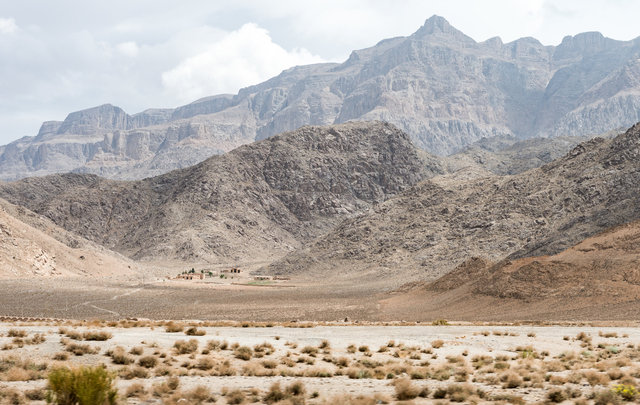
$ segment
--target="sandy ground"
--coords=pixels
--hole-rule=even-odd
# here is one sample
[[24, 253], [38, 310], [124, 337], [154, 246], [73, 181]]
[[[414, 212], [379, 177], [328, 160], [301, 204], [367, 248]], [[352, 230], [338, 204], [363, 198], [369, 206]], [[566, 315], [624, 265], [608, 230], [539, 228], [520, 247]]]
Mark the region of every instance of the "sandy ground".
[[[206, 386], [220, 400], [225, 387], [231, 390], [237, 389], [249, 392], [252, 388], [265, 393], [276, 380], [286, 385], [294, 381], [303, 381], [308, 393], [319, 392], [316, 401], [330, 401], [336, 395], [366, 395], [383, 394], [392, 400], [396, 390], [387, 377], [353, 379], [345, 375], [329, 377], [310, 377], [303, 374], [304, 370], [325, 369], [334, 372], [338, 369], [325, 358], [348, 358], [352, 367], [365, 361], [375, 361], [381, 364], [409, 364], [418, 368], [427, 364], [434, 370], [451, 363], [450, 358], [457, 358], [466, 363], [477, 356], [510, 359], [513, 370], [519, 362], [526, 362], [528, 368], [535, 368], [531, 359], [521, 359], [519, 348], [526, 346], [538, 353], [544, 353], [540, 365], [558, 362], [568, 354], [585, 352], [582, 341], [574, 339], [581, 332], [591, 337], [591, 351], [598, 347], [611, 348], [635, 347], [640, 341], [640, 327], [538, 326], [487, 326], [465, 325], [437, 326], [319, 326], [307, 328], [274, 327], [200, 327], [206, 334], [202, 336], [187, 336], [183, 333], [168, 333], [163, 326], [122, 328], [82, 324], [78, 327], [66, 326], [67, 330], [83, 331], [94, 330], [108, 331], [114, 337], [102, 342], [84, 342], [97, 349], [97, 353], [71, 357], [63, 364], [78, 365], [104, 364], [116, 370], [123, 366], [114, 366], [104, 352], [119, 345], [127, 350], [137, 346], [145, 349], [143, 355], [163, 353], [174, 359], [171, 368], [180, 376], [180, 388], [185, 392], [201, 385]], [[206, 355], [217, 360], [228, 360], [238, 373], [231, 376], [215, 376], [184, 368], [187, 363], [196, 361], [201, 355], [179, 355], [171, 351], [177, 340], [196, 339], [200, 351], [211, 340], [252, 347], [265, 343], [273, 346], [273, 353], [247, 362], [234, 357], [231, 350], [216, 351]], [[39, 333], [47, 338], [43, 343], [0, 351], [0, 360], [14, 356], [37, 363], [44, 362], [56, 364], [51, 358], [65, 348], [59, 326], [51, 324], [25, 324], [5, 322], [0, 324], [0, 347], [10, 345], [14, 338], [8, 336], [10, 329], [24, 330], [29, 337]], [[314, 365], [296, 363], [291, 369], [300, 372], [298, 376], [269, 376], [247, 375], [242, 370], [251, 362], [258, 364], [265, 359], [310, 358], [303, 348], [320, 346], [324, 339], [331, 345], [324, 354], [321, 349], [313, 359]], [[480, 382], [470, 383], [491, 395], [517, 395], [527, 402], [542, 401], [553, 386], [522, 386], [511, 389]], [[149, 389], [167, 379], [163, 376], [154, 376], [152, 372], [147, 378], [118, 379], [117, 386], [122, 394], [134, 382], [141, 383]], [[45, 380], [25, 381], [4, 381], [0, 372], [0, 389], [15, 389], [22, 392], [45, 386]], [[451, 380], [442, 381], [432, 378], [413, 381], [418, 386], [427, 386], [432, 390], [452, 384]], [[429, 349], [413, 358], [391, 355], [398, 348], [411, 348], [417, 352], [418, 348]], [[621, 367], [626, 374], [636, 372], [638, 358], [625, 354], [625, 358], [632, 358], [632, 362]], [[574, 385], [586, 395], [592, 391], [592, 387], [584, 381]], [[387, 346], [391, 340], [396, 344], [386, 352], [379, 352], [377, 348]], [[432, 400], [418, 398], [415, 403], [431, 403]], [[434, 341], [442, 340], [443, 346], [438, 349]], [[138, 403], [138, 398], [130, 398], [127, 403]], [[552, 374], [566, 375], [568, 371], [560, 371]], [[359, 350], [349, 350], [349, 345], [355, 345]], [[359, 347], [367, 347], [366, 353]]]
[[66, 319], [103, 319], [116, 320], [126, 318], [260, 321], [342, 321], [346, 318], [350, 321], [412, 321], [429, 322], [441, 318], [458, 321], [493, 321], [502, 322], [525, 321], [545, 322], [550, 321], [626, 321], [640, 319], [640, 303], [634, 299], [619, 299], [614, 305], [605, 297], [592, 297], [588, 299], [528, 301], [481, 296], [471, 294], [461, 295], [459, 291], [438, 293], [424, 291], [392, 292], [379, 285], [361, 285], [355, 282], [335, 284], [315, 284], [305, 280], [295, 280], [257, 285], [249, 278], [202, 282], [186, 281], [166, 281], [152, 276], [128, 281], [112, 279], [62, 278], [11, 279], [0, 281], [0, 316], [61, 318]]

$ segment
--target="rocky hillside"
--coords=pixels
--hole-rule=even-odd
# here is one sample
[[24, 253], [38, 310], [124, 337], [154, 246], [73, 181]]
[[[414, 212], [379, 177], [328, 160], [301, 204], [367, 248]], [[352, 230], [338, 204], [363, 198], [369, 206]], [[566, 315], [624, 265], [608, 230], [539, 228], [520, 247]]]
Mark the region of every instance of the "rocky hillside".
[[449, 273], [432, 283], [417, 283], [405, 286], [383, 300], [384, 312], [396, 320], [398, 316], [415, 316], [419, 319], [427, 319], [431, 316], [450, 317], [457, 319], [489, 319], [493, 320], [552, 319], [636, 319], [640, 313], [637, 303], [640, 297], [640, 222], [636, 221], [606, 231], [583, 241], [572, 247], [552, 256], [538, 256], [492, 263], [479, 258], [471, 258]]
[[103, 277], [116, 276], [135, 277], [140, 266], [129, 260], [96, 244], [92, 243], [57, 226], [47, 219], [23, 208], [14, 206], [0, 199], [0, 278], [19, 278], [65, 276], [98, 276]]
[[408, 188], [423, 179], [443, 172], [436, 160], [422, 155], [412, 144], [408, 136], [390, 124], [373, 122], [369, 123], [350, 123], [327, 127], [306, 127], [238, 148], [224, 155], [213, 157], [195, 166], [140, 181], [116, 181], [85, 174], [68, 174], [25, 179], [17, 182], [0, 185], [0, 196], [45, 216], [64, 228], [136, 259], [180, 259], [186, 262], [228, 262], [236, 260], [273, 260], [326, 232], [338, 223]]
[[240, 90], [238, 94], [212, 96], [175, 109], [148, 110], [131, 116], [116, 107], [107, 105], [70, 114], [63, 122], [46, 122], [37, 137], [27, 137], [0, 148], [0, 179], [11, 180], [27, 176], [74, 171], [122, 179], [136, 179], [191, 165], [217, 153], [305, 125], [324, 125], [356, 120], [383, 120], [394, 124], [409, 134], [415, 145], [436, 154], [445, 155], [455, 152], [483, 137], [510, 136], [520, 139], [541, 136], [579, 136], [602, 133], [613, 128], [627, 127], [640, 120], [640, 41], [614, 41], [594, 32], [565, 37], [559, 46], [545, 46], [533, 38], [524, 38], [505, 44], [498, 37], [479, 43], [457, 30], [440, 17], [433, 16], [411, 36], [383, 40], [371, 48], [354, 51], [346, 62], [294, 67], [263, 83]]
[[[453, 173], [463, 170], [474, 169], [479, 172], [492, 173], [500, 175], [506, 175], [517, 174], [544, 165], [564, 156], [572, 149], [580, 143], [587, 141], [596, 136], [561, 136], [553, 138], [535, 138], [524, 140], [519, 140], [512, 136], [495, 136], [488, 138], [483, 138], [466, 147], [462, 151], [442, 159], [444, 167], [448, 172]], [[606, 139], [612, 138], [624, 132], [624, 130], [615, 130], [597, 135]]]
[[605, 229], [640, 218], [640, 123], [612, 140], [596, 138], [575, 147], [569, 154], [546, 165], [517, 175], [466, 179], [454, 176], [442, 176], [424, 181], [362, 215], [342, 223], [333, 231], [306, 247], [269, 266], [268, 270], [277, 274], [295, 274], [328, 277], [369, 277], [371, 281], [384, 279], [388, 284], [401, 283], [414, 279], [432, 280], [450, 271], [470, 257], [480, 257], [496, 262], [509, 254], [511, 259], [557, 253]]

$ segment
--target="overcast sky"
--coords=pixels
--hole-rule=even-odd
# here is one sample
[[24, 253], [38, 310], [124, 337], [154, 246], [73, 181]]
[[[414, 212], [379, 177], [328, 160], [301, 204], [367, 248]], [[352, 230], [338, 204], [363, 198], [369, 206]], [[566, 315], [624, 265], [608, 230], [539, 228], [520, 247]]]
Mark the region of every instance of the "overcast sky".
[[547, 45], [557, 45], [564, 36], [587, 31], [599, 31], [611, 38], [625, 40], [640, 36], [637, 19], [640, 14], [640, 0], [453, 0], [439, 1], [417, 0], [252, 0], [113, 0], [107, 1], [65, 0], [0, 0], [0, 145], [26, 135], [36, 135], [42, 120], [62, 120], [70, 112], [106, 103], [117, 105], [132, 114], [151, 107], [176, 107], [204, 96], [221, 93], [236, 93], [238, 89], [264, 80], [291, 66], [325, 61], [342, 62], [352, 50], [371, 46], [385, 38], [411, 35], [433, 14], [442, 15], [454, 26], [479, 42], [498, 35], [506, 42], [531, 35]]

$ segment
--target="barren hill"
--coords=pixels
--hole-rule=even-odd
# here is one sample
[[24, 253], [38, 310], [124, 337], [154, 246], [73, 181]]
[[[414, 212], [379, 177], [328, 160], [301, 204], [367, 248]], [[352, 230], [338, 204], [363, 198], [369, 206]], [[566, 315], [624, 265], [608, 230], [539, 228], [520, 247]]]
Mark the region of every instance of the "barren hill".
[[640, 218], [640, 123], [612, 140], [597, 138], [577, 146], [567, 155], [539, 168], [511, 176], [463, 179], [461, 175], [436, 177], [425, 181], [357, 217], [341, 223], [336, 229], [309, 245], [270, 265], [267, 270], [277, 274], [294, 274], [327, 277], [351, 277], [359, 280], [397, 285], [410, 280], [432, 280], [450, 271], [470, 257], [481, 257], [496, 262], [508, 255], [514, 258], [557, 253], [605, 229]]
[[640, 40], [616, 41], [596, 32], [568, 36], [557, 46], [545, 46], [533, 38], [523, 38], [505, 44], [498, 37], [478, 43], [453, 27], [442, 17], [432, 16], [413, 35], [382, 40], [372, 47], [354, 51], [346, 61], [293, 67], [262, 83], [242, 89], [237, 94], [206, 97], [175, 109], [152, 109], [131, 115], [109, 104], [69, 114], [64, 121], [51, 121], [43, 124], [37, 136], [23, 138], [0, 148], [0, 178], [10, 180], [29, 176], [74, 171], [121, 179], [137, 179], [192, 165], [216, 153], [227, 152], [239, 146], [305, 125], [328, 125], [354, 120], [380, 120], [392, 123], [410, 135], [415, 145], [436, 154], [449, 155], [484, 137], [513, 136], [518, 139], [552, 136], [579, 136], [602, 133], [613, 128], [627, 127], [640, 120]]
[[57, 226], [50, 221], [21, 207], [14, 206], [0, 199], [0, 278], [13, 278], [67, 276], [125, 276], [134, 277], [140, 266], [132, 261], [83, 238], [72, 234]]
[[112, 181], [91, 175], [69, 174], [26, 179], [0, 186], [0, 196], [48, 217], [62, 227], [136, 259], [180, 259], [188, 263], [245, 260], [271, 260], [299, 247], [301, 243], [325, 233], [343, 219], [350, 217], [408, 188], [425, 178], [442, 172], [436, 159], [426, 157], [413, 146], [408, 136], [390, 124], [372, 122], [368, 123], [350, 123], [328, 127], [306, 127], [238, 148], [222, 156], [215, 156], [195, 166], [140, 181]]
[[469, 259], [454, 270], [432, 283], [418, 283], [393, 294], [383, 301], [387, 315], [403, 313], [405, 317], [410, 315], [405, 311], [410, 311], [417, 316], [422, 310], [426, 319], [434, 314], [459, 319], [490, 319], [499, 320], [534, 319], [634, 319], [640, 316], [640, 249], [640, 221], [619, 226], [584, 240], [574, 246], [555, 255], [530, 257], [493, 263], [477, 258]]

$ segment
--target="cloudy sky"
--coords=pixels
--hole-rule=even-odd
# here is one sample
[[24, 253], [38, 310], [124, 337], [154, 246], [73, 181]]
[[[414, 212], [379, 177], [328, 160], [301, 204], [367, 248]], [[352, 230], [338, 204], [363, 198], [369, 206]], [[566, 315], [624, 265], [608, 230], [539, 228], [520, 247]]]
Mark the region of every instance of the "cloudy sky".
[[26, 135], [35, 135], [42, 121], [64, 119], [67, 113], [105, 103], [116, 104], [132, 114], [151, 107], [175, 107], [205, 96], [220, 93], [236, 93], [239, 88], [260, 82], [293, 65], [327, 61], [343, 62], [352, 50], [371, 46], [383, 38], [411, 35], [433, 14], [440, 15], [478, 42], [498, 35], [506, 42], [531, 35], [547, 45], [557, 45], [564, 36], [587, 31], [599, 31], [611, 38], [625, 40], [640, 36], [640, 29], [636, 22], [640, 9], [640, 2], [633, 0], [453, 0], [441, 1], [419, 0], [184, 0], [114, 0], [101, 2], [81, 0], [0, 0], [0, 145]]

